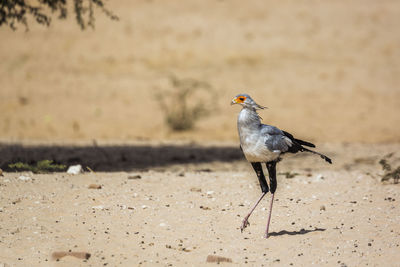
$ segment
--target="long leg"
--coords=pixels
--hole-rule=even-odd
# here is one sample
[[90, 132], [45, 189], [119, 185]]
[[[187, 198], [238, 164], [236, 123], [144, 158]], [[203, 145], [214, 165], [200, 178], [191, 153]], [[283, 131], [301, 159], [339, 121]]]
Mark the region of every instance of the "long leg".
[[263, 172], [261, 163], [259, 162], [255, 162], [257, 163], [251, 163], [257, 175], [262, 192], [265, 193], [269, 192], [269, 188], [265, 177]]
[[270, 221], [271, 217], [273, 204], [274, 198], [274, 194], [271, 194], [271, 198], [270, 207], [268, 219], [266, 228], [265, 237], [266, 238], [268, 238]]
[[256, 173], [259, 180], [260, 185], [262, 192], [262, 194], [253, 207], [250, 211], [245, 217], [242, 223], [241, 228], [241, 233], [249, 224], [248, 219], [259, 203], [268, 192], [269, 190], [268, 185], [267, 183], [263, 172], [261, 163], [257, 162], [258, 163], [251, 163]]
[[270, 184], [270, 188], [271, 194], [275, 193], [275, 192], [277, 188], [276, 171], [276, 166], [277, 162], [275, 161], [270, 161], [272, 162], [267, 162], [266, 165], [268, 171]]
[[248, 214], [247, 214], [242, 222], [242, 224], [240, 228], [241, 230], [242, 233], [243, 231], [249, 224], [248, 220], [250, 216], [255, 209], [259, 203], [263, 198], [266, 194], [267, 192], [263, 193], [262, 194], [258, 200]]
[[274, 162], [267, 162], [266, 165], [268, 170], [270, 183], [271, 193], [271, 199], [269, 213], [268, 218], [265, 235], [265, 238], [268, 238], [269, 228], [272, 211], [273, 204], [274, 198], [274, 194], [276, 190], [277, 186], [276, 173], [276, 166], [277, 162], [273, 161]]

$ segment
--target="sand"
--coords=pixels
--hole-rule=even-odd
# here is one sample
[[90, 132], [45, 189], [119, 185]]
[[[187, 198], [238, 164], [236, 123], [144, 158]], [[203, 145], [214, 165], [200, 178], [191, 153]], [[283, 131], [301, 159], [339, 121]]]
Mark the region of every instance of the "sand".
[[[109, 8], [121, 18], [118, 22], [109, 20], [99, 11], [96, 15], [96, 29], [81, 32], [72, 15], [67, 21], [54, 20], [49, 29], [31, 23], [29, 33], [21, 27], [15, 32], [3, 26], [0, 30], [0, 81], [0, 138], [4, 140], [86, 141], [91, 140], [177, 140], [236, 141], [236, 116], [238, 108], [229, 106], [231, 99], [239, 93], [249, 93], [257, 102], [269, 108], [261, 114], [265, 122], [279, 127], [309, 140], [323, 142], [400, 142], [400, 42], [399, 27], [400, 5], [399, 1], [336, 1], [332, 2], [308, 1], [222, 1], [136, 1], [126, 0], [107, 3]], [[212, 91], [203, 95], [202, 101], [212, 112], [197, 123], [192, 131], [181, 133], [171, 132], [165, 124], [165, 113], [158, 102], [158, 95], [176, 89], [171, 82], [172, 74], [180, 79], [193, 79], [210, 84]], [[188, 101], [195, 104], [199, 99], [195, 96]]]
[[[0, 266], [211, 266], [222, 260], [221, 265], [280, 266], [399, 266], [400, 255], [399, 183], [381, 181], [383, 171], [379, 161], [390, 153], [395, 153], [390, 159], [393, 168], [400, 166], [400, 39], [399, 30], [400, 2], [395, 0], [281, 1], [198, 1], [123, 0], [107, 2], [107, 7], [121, 18], [117, 23], [96, 12], [96, 29], [81, 32], [72, 15], [65, 21], [53, 20], [49, 29], [31, 23], [27, 33], [22, 26], [15, 32], [5, 27], [0, 28], [0, 167], [3, 171], [0, 181]], [[269, 108], [260, 112], [264, 123], [275, 125], [302, 139], [316, 143], [319, 151], [331, 156], [335, 164], [329, 165], [319, 158], [307, 154], [289, 158], [278, 164], [278, 188], [273, 211], [270, 239], [263, 239], [269, 204], [269, 194], [250, 218], [251, 225], [241, 233], [239, 228], [242, 220], [261, 193], [255, 174], [240, 152], [236, 127], [237, 106], [230, 106], [231, 99], [238, 93], [248, 93], [260, 104]], [[183, 102], [176, 96], [180, 89], [171, 79], [190, 79], [209, 86], [187, 98], [189, 106], [201, 103], [210, 113], [196, 122], [194, 128], [181, 132], [173, 131], [168, 127], [160, 99], [172, 108]], [[81, 163], [85, 172], [77, 175], [68, 175], [65, 171], [45, 174], [13, 171], [8, 164], [17, 162], [34, 163], [41, 160], [50, 160], [69, 166]]]
[[[240, 227], [241, 221], [261, 192], [254, 172], [245, 160], [198, 162], [188, 160], [187, 164], [177, 163], [172, 159], [177, 155], [170, 154], [162, 167], [153, 162], [148, 162], [147, 170], [124, 167], [114, 171], [85, 172], [77, 175], [62, 173], [41, 174], [5, 172], [0, 178], [0, 262], [8, 266], [187, 266], [215, 265], [206, 261], [209, 255], [223, 257], [232, 262], [226, 264], [258, 266], [311, 266], [399, 266], [400, 225], [399, 208], [400, 192], [397, 184], [380, 182], [383, 172], [378, 162], [384, 155], [395, 152], [391, 159], [395, 165], [400, 162], [399, 145], [323, 145], [320, 150], [332, 157], [335, 164], [329, 165], [317, 157], [307, 155], [290, 157], [278, 164], [278, 188], [273, 213], [269, 239], [263, 239], [269, 203], [269, 194], [250, 218], [251, 225], [241, 234]], [[200, 149], [191, 147], [191, 153], [198, 156]], [[67, 255], [58, 259], [53, 256]]]

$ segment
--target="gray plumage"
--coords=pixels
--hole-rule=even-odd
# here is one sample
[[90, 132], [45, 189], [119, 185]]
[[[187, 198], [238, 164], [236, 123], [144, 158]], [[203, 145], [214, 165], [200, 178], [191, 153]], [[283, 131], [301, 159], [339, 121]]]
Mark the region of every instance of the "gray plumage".
[[260, 118], [255, 110], [250, 108], [243, 108], [239, 114], [237, 123], [241, 147], [246, 158], [250, 162], [268, 162], [277, 159], [282, 152], [286, 152], [291, 144], [291, 140], [284, 136], [283, 132], [277, 128], [273, 126], [261, 124]]
[[[246, 158], [250, 162], [268, 162], [276, 160], [285, 153], [290, 152], [290, 153], [303, 152], [305, 151], [317, 154], [330, 163], [332, 162], [329, 158], [317, 152], [308, 149], [302, 146], [316, 147], [314, 145], [308, 142], [296, 139], [290, 134], [275, 127], [270, 125], [262, 124], [259, 116], [257, 110], [266, 108], [259, 105], [247, 94], [239, 94], [232, 100], [232, 104], [241, 104], [243, 107], [238, 116], [237, 124], [241, 147]], [[240, 98], [244, 99], [242, 103]]]
[[[246, 158], [252, 165], [258, 177], [262, 193], [260, 197], [249, 213], [245, 217], [240, 228], [242, 232], [249, 224], [248, 219], [258, 204], [267, 193], [271, 191], [271, 201], [265, 237], [268, 238], [269, 228], [275, 191], [277, 190], [276, 169], [276, 164], [285, 153], [310, 152], [318, 155], [329, 163], [332, 163], [331, 159], [321, 153], [313, 151], [305, 147], [315, 147], [315, 145], [309, 142], [294, 138], [293, 135], [274, 126], [262, 124], [259, 116], [257, 110], [266, 108], [256, 103], [248, 94], [239, 94], [232, 100], [231, 104], [239, 104], [243, 107], [238, 116], [237, 124], [240, 141], [240, 146]], [[268, 171], [270, 183], [268, 185], [263, 172], [261, 163], [265, 163]]]

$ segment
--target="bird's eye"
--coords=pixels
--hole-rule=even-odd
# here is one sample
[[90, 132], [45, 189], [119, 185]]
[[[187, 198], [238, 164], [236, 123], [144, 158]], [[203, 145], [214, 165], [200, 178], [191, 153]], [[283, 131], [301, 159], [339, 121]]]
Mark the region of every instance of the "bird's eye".
[[244, 97], [240, 97], [239, 100], [244, 101], [246, 99]]

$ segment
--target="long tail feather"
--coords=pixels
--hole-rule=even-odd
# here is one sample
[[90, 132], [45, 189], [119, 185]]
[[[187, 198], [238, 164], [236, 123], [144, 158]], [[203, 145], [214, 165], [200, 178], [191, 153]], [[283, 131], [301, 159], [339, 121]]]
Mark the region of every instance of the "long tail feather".
[[313, 147], [314, 149], [315, 145], [309, 142], [298, 139], [294, 139], [295, 141], [301, 145], [307, 146], [309, 147]]
[[329, 163], [332, 164], [332, 160], [328, 157], [318, 152], [302, 147], [303, 149], [303, 151], [305, 151], [315, 154], [319, 155], [320, 157]]

